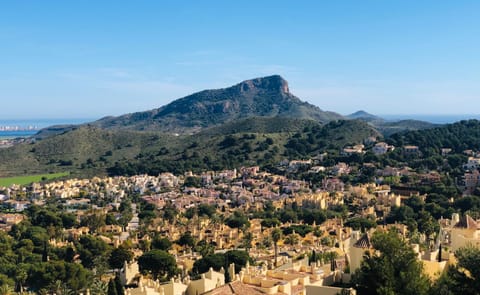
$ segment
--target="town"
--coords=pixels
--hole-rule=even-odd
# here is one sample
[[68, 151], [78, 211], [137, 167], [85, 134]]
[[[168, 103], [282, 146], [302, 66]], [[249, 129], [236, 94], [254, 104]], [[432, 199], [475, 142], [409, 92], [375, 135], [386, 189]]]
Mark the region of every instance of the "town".
[[[411, 250], [427, 281], [433, 284], [457, 263], [456, 252], [467, 247], [480, 247], [480, 227], [475, 219], [478, 215], [467, 202], [479, 201], [469, 196], [478, 188], [480, 159], [475, 151], [464, 151], [469, 160], [462, 165], [465, 177], [457, 182], [466, 197], [445, 199], [438, 193], [421, 193], [408, 183], [441, 186], [441, 175], [434, 171], [419, 173], [408, 167], [388, 167], [373, 171], [375, 182], [352, 184], [344, 177], [372, 167], [366, 164], [360, 170], [341, 162], [329, 167], [321, 166], [323, 155], [307, 160], [285, 160], [278, 164], [284, 176], [263, 171], [257, 166], [220, 171], [188, 172], [181, 175], [162, 173], [157, 176], [142, 175], [66, 180], [0, 188], [0, 200], [3, 210], [0, 216], [1, 240], [6, 241], [16, 238], [17, 246], [2, 250], [17, 259], [25, 268], [21, 269], [25, 275], [4, 279], [19, 291], [40, 290], [57, 294], [67, 294], [65, 290], [83, 294], [105, 294], [114, 288], [131, 295], [160, 294], [164, 295], [233, 294], [287, 294], [291, 295], [334, 294], [356, 294], [366, 253], [376, 254], [375, 241], [384, 238], [397, 239]], [[38, 259], [48, 268], [61, 261], [66, 264], [61, 267], [77, 272], [75, 276], [66, 273], [40, 277], [27, 264]], [[295, 178], [298, 171], [325, 175], [320, 183]], [[380, 155], [393, 151], [395, 147], [382, 142], [370, 144], [374, 153]], [[344, 155], [366, 153], [364, 144], [343, 148]], [[420, 153], [417, 146], [399, 147], [407, 154]], [[441, 152], [445, 157], [451, 150], [445, 147]], [[7, 269], [8, 261], [4, 261], [1, 269]]]

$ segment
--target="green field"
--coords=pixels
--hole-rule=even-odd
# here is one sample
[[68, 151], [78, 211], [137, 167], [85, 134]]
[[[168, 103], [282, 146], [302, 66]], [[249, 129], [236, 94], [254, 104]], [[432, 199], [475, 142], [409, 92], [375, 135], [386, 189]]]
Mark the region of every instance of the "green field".
[[36, 175], [20, 176], [16, 177], [0, 178], [0, 187], [6, 187], [12, 185], [12, 184], [23, 185], [29, 184], [33, 182], [39, 182], [53, 179], [66, 176], [69, 175], [69, 172], [65, 172], [61, 173], [43, 174]]

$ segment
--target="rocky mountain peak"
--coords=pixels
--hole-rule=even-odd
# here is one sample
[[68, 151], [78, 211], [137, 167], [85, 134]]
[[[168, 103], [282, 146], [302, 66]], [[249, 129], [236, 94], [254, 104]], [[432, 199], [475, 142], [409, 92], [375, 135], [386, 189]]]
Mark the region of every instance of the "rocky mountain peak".
[[281, 93], [288, 94], [289, 92], [288, 82], [279, 75], [270, 76], [246, 80], [238, 84], [237, 85], [241, 92], [246, 92], [251, 91], [257, 89], [259, 90], [278, 91]]

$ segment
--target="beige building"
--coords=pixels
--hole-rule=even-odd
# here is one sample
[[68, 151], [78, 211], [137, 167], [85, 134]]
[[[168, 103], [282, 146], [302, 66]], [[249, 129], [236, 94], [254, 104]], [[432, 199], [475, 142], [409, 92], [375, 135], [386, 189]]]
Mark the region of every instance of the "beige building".
[[350, 273], [354, 273], [358, 268], [359, 270], [365, 251], [370, 251], [372, 248], [372, 246], [369, 235], [366, 233], [361, 236], [359, 231], [354, 231], [351, 233], [350, 242], [349, 256], [350, 268]]
[[475, 246], [480, 247], [480, 231], [479, 224], [473, 218], [468, 215], [459, 218], [458, 214], [453, 214], [452, 219], [452, 224], [454, 225], [451, 230], [451, 251], [454, 252], [460, 248], [466, 246], [470, 244]]

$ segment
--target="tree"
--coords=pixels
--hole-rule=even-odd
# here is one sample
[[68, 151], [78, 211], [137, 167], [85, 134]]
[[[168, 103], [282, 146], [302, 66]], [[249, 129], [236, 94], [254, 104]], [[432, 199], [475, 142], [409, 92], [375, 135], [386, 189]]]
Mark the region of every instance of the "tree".
[[104, 241], [100, 238], [89, 235], [83, 235], [76, 244], [76, 248], [77, 248], [80, 255], [80, 258], [82, 262], [82, 265], [88, 268], [92, 268], [95, 267], [95, 258], [102, 257], [109, 257], [109, 253], [111, 249], [109, 245]]
[[111, 268], [115, 269], [119, 269], [123, 267], [125, 262], [130, 262], [133, 258], [133, 252], [123, 246], [120, 246], [112, 251], [109, 258], [108, 262]]
[[215, 250], [215, 245], [206, 241], [207, 240], [202, 240], [198, 242], [195, 247], [195, 251], [199, 253], [203, 257], [205, 257], [213, 254]]
[[192, 269], [192, 273], [197, 275], [206, 272], [211, 268], [217, 271], [219, 271], [223, 266], [226, 270], [231, 262], [235, 264], [235, 272], [238, 272], [246, 265], [247, 261], [250, 261], [250, 257], [246, 251], [236, 250], [231, 250], [224, 253], [218, 253], [207, 256], [195, 261], [194, 265]]
[[403, 240], [399, 236], [396, 232], [392, 231], [384, 233], [378, 231], [373, 235], [372, 240], [373, 246], [380, 254], [370, 254], [370, 252], [366, 252], [360, 268], [355, 273], [353, 280], [359, 295], [366, 294], [380, 294], [384, 295], [397, 294], [401, 295], [414, 294], [427, 294], [430, 286], [428, 277], [423, 272], [422, 264], [417, 260], [416, 255], [411, 247]]
[[81, 221], [81, 225], [89, 228], [90, 232], [94, 233], [95, 232], [101, 227], [105, 225], [105, 221], [106, 219], [105, 215], [101, 214], [92, 214], [84, 217]]
[[91, 294], [102, 295], [107, 295], [108, 291], [108, 284], [98, 279], [95, 279], [92, 284], [90, 288]]
[[216, 209], [215, 206], [203, 203], [198, 206], [198, 216], [206, 216], [210, 218], [216, 213]]
[[243, 213], [239, 211], [235, 211], [233, 215], [229, 216], [226, 220], [226, 224], [231, 228], [235, 228], [239, 229], [245, 227], [250, 227], [250, 223], [247, 217]]
[[107, 295], [118, 295], [115, 283], [116, 282], [112, 279], [111, 278], [108, 284], [108, 290]]
[[191, 248], [193, 248], [194, 247], [196, 242], [194, 237], [190, 234], [192, 233], [188, 231], [184, 233], [177, 242], [180, 245], [184, 247], [187, 246]]
[[290, 245], [292, 246], [297, 245], [300, 239], [298, 234], [294, 233], [292, 233], [285, 237], [285, 243]]
[[244, 248], [246, 249], [247, 253], [248, 253], [251, 247], [253, 240], [254, 236], [253, 236], [252, 232], [248, 231], [244, 234], [242, 243]]
[[117, 273], [114, 280], [115, 286], [117, 293], [117, 294], [121, 295], [125, 294], [125, 291], [119, 275]]
[[152, 239], [151, 244], [152, 248], [155, 249], [159, 249], [165, 251], [167, 251], [171, 249], [172, 245], [172, 243], [168, 238], [157, 235]]
[[193, 274], [199, 275], [200, 274], [208, 271], [210, 267], [216, 271], [219, 271], [225, 264], [225, 254], [221, 253], [216, 253], [218, 254], [213, 254], [203, 257], [200, 259], [196, 260], [193, 266], [192, 270]]
[[9, 295], [13, 294], [12, 288], [9, 285], [5, 284], [0, 286], [0, 295]]
[[282, 223], [276, 218], [266, 218], [261, 221], [261, 226], [265, 228], [269, 228], [278, 226]]
[[274, 245], [274, 251], [275, 263], [275, 267], [279, 266], [278, 265], [277, 256], [278, 258], [278, 241], [280, 241], [282, 237], [282, 231], [278, 228], [276, 228], [272, 230], [271, 235]]
[[171, 278], [178, 273], [175, 258], [171, 255], [164, 251], [155, 249], [146, 253], [139, 257], [138, 262], [141, 274], [151, 274], [154, 279], [167, 280]]
[[345, 226], [350, 227], [355, 230], [360, 230], [364, 231], [376, 226], [376, 224], [375, 220], [369, 218], [359, 217], [354, 217], [349, 219], [345, 222]]
[[431, 236], [436, 232], [438, 232], [440, 226], [439, 225], [437, 221], [433, 218], [429, 212], [421, 210], [418, 214], [418, 230], [426, 235], [427, 239], [427, 241], [430, 241]]

